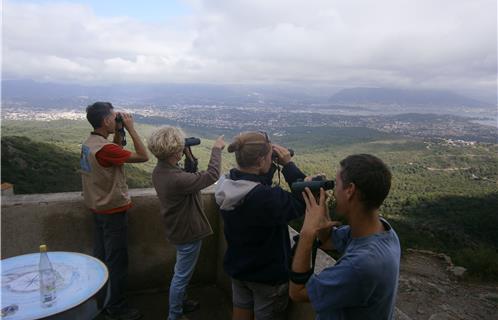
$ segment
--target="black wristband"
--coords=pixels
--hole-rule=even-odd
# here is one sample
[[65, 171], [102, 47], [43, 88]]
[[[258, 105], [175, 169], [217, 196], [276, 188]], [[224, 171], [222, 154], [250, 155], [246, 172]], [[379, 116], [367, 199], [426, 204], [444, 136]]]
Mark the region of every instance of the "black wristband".
[[298, 235], [293, 236], [293, 240], [295, 241], [294, 245], [291, 249], [291, 256], [292, 254], [291, 265], [289, 275], [290, 281], [297, 284], [305, 284], [313, 274], [315, 269], [315, 262], [317, 253], [317, 249], [321, 246], [321, 242], [318, 238], [313, 241], [312, 252], [312, 258], [311, 260], [312, 266], [310, 270], [306, 272], [294, 272], [292, 269], [292, 261], [294, 257], [300, 237], [299, 233]]
[[289, 275], [290, 277], [290, 281], [291, 281], [296, 284], [306, 284], [306, 283], [313, 274], [313, 270], [311, 268], [309, 271], [305, 272], [295, 272], [291, 270]]

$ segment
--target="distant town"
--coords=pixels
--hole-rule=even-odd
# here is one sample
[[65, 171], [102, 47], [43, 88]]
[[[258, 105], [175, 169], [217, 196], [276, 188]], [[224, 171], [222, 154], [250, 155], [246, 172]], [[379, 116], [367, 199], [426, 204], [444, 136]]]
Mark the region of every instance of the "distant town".
[[[190, 127], [234, 130], [266, 130], [278, 135], [285, 135], [288, 128], [303, 127], [360, 127], [373, 129], [388, 133], [393, 133], [412, 137], [431, 138], [444, 138], [453, 141], [497, 143], [498, 131], [497, 126], [478, 124], [478, 119], [453, 115], [418, 113], [384, 114], [366, 114], [361, 109], [356, 111], [355, 107], [322, 106], [315, 108], [310, 107], [304, 108], [298, 106], [286, 107], [242, 106], [197, 105], [144, 106], [134, 107], [117, 105], [115, 109], [133, 113], [139, 122], [155, 125], [159, 125], [167, 123]], [[30, 120], [47, 121], [63, 119], [76, 120], [85, 119], [85, 106], [61, 108], [38, 108], [12, 104], [2, 106], [2, 120]]]

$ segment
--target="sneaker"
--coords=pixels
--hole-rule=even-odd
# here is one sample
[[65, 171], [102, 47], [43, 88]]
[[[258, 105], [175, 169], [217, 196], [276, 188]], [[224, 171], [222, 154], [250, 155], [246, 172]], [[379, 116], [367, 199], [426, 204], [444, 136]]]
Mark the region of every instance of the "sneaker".
[[198, 309], [200, 305], [199, 301], [191, 299], [187, 299], [183, 301], [183, 313], [185, 314], [190, 313]]
[[111, 320], [136, 320], [141, 318], [142, 316], [138, 309], [130, 308], [123, 308], [125, 309], [113, 310], [106, 309], [105, 313], [106, 319]]

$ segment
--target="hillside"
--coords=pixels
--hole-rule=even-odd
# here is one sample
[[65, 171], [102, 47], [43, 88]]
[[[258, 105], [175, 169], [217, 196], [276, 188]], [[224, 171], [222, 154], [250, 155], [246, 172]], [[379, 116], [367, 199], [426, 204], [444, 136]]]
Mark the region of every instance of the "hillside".
[[[381, 211], [392, 223], [400, 236], [403, 248], [413, 248], [426, 249], [449, 254], [457, 264], [469, 269], [469, 278], [498, 281], [498, 216], [495, 211], [498, 206], [497, 184], [498, 176], [498, 144], [474, 144], [449, 142], [441, 139], [417, 139], [398, 136], [366, 128], [338, 128], [334, 127], [306, 128], [295, 127], [283, 135], [271, 135], [271, 140], [296, 150], [294, 161], [307, 174], [325, 173], [328, 177], [333, 177], [339, 161], [348, 155], [356, 153], [369, 153], [377, 155], [389, 165], [393, 173], [392, 190]], [[80, 190], [80, 178], [77, 171], [81, 141], [89, 134], [90, 127], [84, 120], [58, 120], [54, 121], [4, 121], [2, 128], [2, 181], [14, 183], [16, 193], [55, 192]], [[187, 134], [210, 138], [203, 140], [201, 145], [194, 148], [194, 153], [200, 160], [200, 169], [206, 168], [214, 135], [223, 133], [221, 129], [187, 128]], [[152, 157], [148, 163], [127, 166], [130, 187], [151, 187], [150, 174], [157, 161]], [[223, 155], [222, 171], [227, 172], [234, 164], [234, 156], [224, 150]], [[147, 137], [156, 126], [139, 123], [136, 128], [143, 138]], [[225, 132], [227, 141], [231, 140], [231, 132]], [[294, 221], [293, 226], [300, 229], [300, 221]], [[332, 215], [336, 216], [332, 205]]]
[[81, 181], [78, 176], [77, 172], [78, 168], [78, 155], [74, 153], [68, 152], [61, 148], [47, 143], [34, 142], [27, 137], [12, 136], [8, 137], [2, 137], [1, 143], [2, 163], [2, 181], [6, 181], [14, 184], [14, 188], [15, 193], [48, 193], [66, 191], [74, 191], [81, 190]]
[[[81, 191], [81, 178], [79, 172], [79, 154], [65, 149], [56, 145], [48, 143], [34, 141], [27, 137], [17, 136], [2, 137], [1, 143], [2, 165], [2, 182], [8, 182], [14, 184], [14, 190], [15, 194], [49, 193], [75, 191]], [[130, 187], [135, 188], [150, 187], [150, 174], [143, 170], [127, 164], [127, 174]]]

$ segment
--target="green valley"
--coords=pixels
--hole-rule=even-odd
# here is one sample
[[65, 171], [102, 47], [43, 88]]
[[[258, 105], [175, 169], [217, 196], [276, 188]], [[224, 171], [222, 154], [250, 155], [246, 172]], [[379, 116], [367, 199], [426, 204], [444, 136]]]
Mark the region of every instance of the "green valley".
[[[444, 252], [450, 255], [457, 264], [468, 268], [470, 278], [498, 281], [498, 144], [457, 142], [438, 138], [412, 138], [361, 127], [292, 127], [283, 132], [270, 132], [272, 141], [296, 150], [295, 161], [306, 174], [324, 173], [333, 179], [340, 160], [348, 155], [356, 153], [371, 153], [383, 159], [393, 171], [393, 184], [391, 192], [381, 211], [392, 222], [400, 237], [403, 248], [418, 248]], [[78, 171], [80, 145], [92, 128], [82, 120], [28, 121], [6, 120], [2, 122], [2, 181], [14, 184], [16, 194], [74, 191], [82, 190]], [[183, 127], [188, 134], [203, 137], [203, 143], [192, 150], [200, 161], [200, 170], [206, 167], [213, 139], [217, 134], [224, 133], [227, 144], [237, 131], [191, 127]], [[150, 174], [156, 162], [152, 156], [150, 161], [144, 164], [126, 165], [130, 188], [151, 187]], [[144, 140], [156, 126], [139, 122], [136, 127]], [[223, 171], [227, 172], [234, 164], [234, 156], [224, 151]], [[295, 221], [292, 226], [299, 228], [301, 222]], [[332, 205], [331, 214], [336, 217]]]

